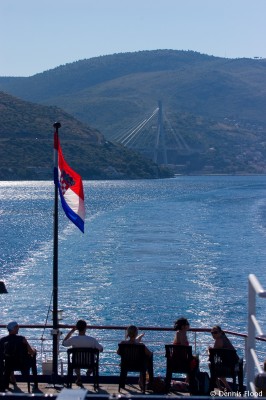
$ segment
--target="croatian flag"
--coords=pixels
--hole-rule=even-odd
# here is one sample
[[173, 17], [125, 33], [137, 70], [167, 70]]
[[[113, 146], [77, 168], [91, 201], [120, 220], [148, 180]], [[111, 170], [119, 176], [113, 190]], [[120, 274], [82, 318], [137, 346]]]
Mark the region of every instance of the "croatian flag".
[[64, 159], [58, 135], [58, 132], [55, 131], [54, 136], [55, 163], [54, 170], [55, 184], [58, 184], [62, 207], [67, 217], [84, 233], [85, 210], [84, 201], [84, 194], [82, 180], [81, 176], [74, 171], [67, 163]]

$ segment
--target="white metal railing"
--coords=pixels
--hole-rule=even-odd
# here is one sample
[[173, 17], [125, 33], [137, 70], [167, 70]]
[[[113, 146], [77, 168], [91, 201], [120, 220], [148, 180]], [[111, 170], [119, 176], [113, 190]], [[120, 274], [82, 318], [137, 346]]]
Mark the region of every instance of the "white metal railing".
[[247, 389], [253, 392], [256, 392], [254, 384], [255, 374], [255, 367], [260, 374], [263, 371], [257, 356], [256, 350], [256, 335], [261, 338], [265, 338], [266, 336], [263, 332], [258, 321], [256, 317], [256, 297], [266, 298], [266, 292], [261, 285], [257, 278], [254, 274], [249, 274], [248, 297], [248, 334], [246, 350], [246, 361], [247, 383]]
[[[88, 326], [88, 334], [96, 337], [103, 346], [104, 350], [100, 357], [100, 371], [101, 375], [119, 375], [119, 365], [120, 361], [116, 352], [119, 342], [124, 339], [125, 335], [126, 327], [120, 326]], [[173, 341], [175, 331], [171, 328], [161, 327], [139, 327], [139, 331], [145, 333], [143, 341], [154, 353], [154, 374], [164, 376], [166, 363], [165, 358], [165, 350], [164, 345]], [[52, 326], [30, 325], [20, 325], [20, 330], [19, 334], [26, 336], [30, 344], [37, 349], [37, 359], [38, 373], [41, 374], [43, 369], [43, 362], [49, 362], [52, 358], [52, 337], [51, 332]], [[199, 355], [200, 359], [200, 369], [209, 372], [208, 363], [208, 348], [214, 340], [210, 334], [211, 328], [191, 328], [188, 334], [190, 342], [193, 348], [193, 353]], [[59, 342], [58, 363], [59, 369], [58, 373], [65, 375], [67, 362], [66, 349], [61, 345], [62, 339], [73, 326], [60, 324], [60, 331], [62, 334], [59, 338]], [[246, 351], [247, 335], [243, 333], [239, 333], [225, 330], [225, 331], [237, 349], [240, 356], [244, 358]], [[7, 334], [5, 327], [0, 324], [0, 337]], [[265, 346], [266, 342], [262, 341], [262, 355], [266, 357]], [[45, 335], [43, 333], [45, 327]]]

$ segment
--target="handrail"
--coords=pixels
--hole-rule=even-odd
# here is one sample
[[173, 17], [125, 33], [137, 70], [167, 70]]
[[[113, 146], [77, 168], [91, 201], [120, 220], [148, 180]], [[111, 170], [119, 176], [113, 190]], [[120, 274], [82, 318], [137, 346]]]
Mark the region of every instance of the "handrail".
[[[97, 338], [104, 347], [104, 351], [101, 355], [101, 363], [102, 375], [109, 376], [115, 376], [119, 370], [119, 362], [116, 352], [119, 341], [123, 339], [127, 326], [109, 325], [88, 325], [88, 331], [94, 331]], [[39, 371], [49, 367], [52, 356], [52, 324], [47, 325], [41, 324], [21, 324], [19, 328], [27, 330], [24, 334], [32, 345], [37, 348], [38, 352], [37, 362]], [[146, 333], [144, 342], [154, 353], [155, 361], [154, 363], [155, 373], [160, 375], [165, 373], [165, 352], [164, 345], [172, 342], [175, 330], [171, 327], [140, 326], [139, 330]], [[254, 339], [257, 343], [257, 352], [255, 356], [253, 351], [249, 352], [247, 349], [255, 349], [255, 344], [250, 345], [250, 337], [245, 333], [240, 333], [224, 329], [225, 333], [235, 339], [234, 344], [238, 351], [240, 356], [247, 359], [250, 353], [254, 364], [260, 372], [259, 366], [258, 356], [266, 358], [266, 354], [265, 345], [266, 339], [258, 328], [259, 337], [254, 335]], [[208, 348], [212, 339], [209, 335], [211, 328], [193, 328], [191, 327], [189, 331], [191, 336], [190, 341], [193, 347], [193, 353], [200, 355], [201, 369], [208, 372]], [[59, 363], [59, 368], [61, 371], [61, 375], [64, 375], [66, 364], [66, 349], [62, 345], [62, 339], [74, 325], [64, 324], [59, 324], [59, 330], [61, 335], [58, 337], [59, 341], [59, 349], [58, 353]], [[249, 382], [253, 382], [254, 374], [250, 375], [249, 358], [245, 366], [244, 371], [248, 370], [248, 376]], [[1, 336], [7, 325], [0, 324]], [[265, 293], [259, 288], [259, 294]], [[255, 321], [252, 313], [251, 321]], [[47, 362], [47, 366], [43, 366], [45, 362]], [[158, 332], [154, 336], [153, 332]], [[255, 325], [259, 328], [256, 321]]]
[[[87, 325], [87, 330], [125, 330], [126, 332], [128, 326], [114, 325]], [[155, 331], [162, 331], [175, 332], [175, 329], [171, 327], [165, 327], [143, 326], [138, 326], [138, 330]], [[19, 324], [19, 328], [40, 329], [53, 329], [52, 323], [48, 325], [40, 324]], [[192, 328], [192, 327], [188, 330], [191, 332], [197, 332], [210, 333], [212, 328]], [[226, 334], [230, 334], [241, 337], [246, 338], [249, 336], [245, 333], [241, 333], [224, 329], [223, 330]], [[75, 327], [75, 325], [65, 324], [59, 324], [59, 329], [70, 329]], [[5, 329], [7, 325], [3, 324], [0, 324], [0, 329]]]
[[[101, 364], [104, 374], [108, 374], [108, 371], [114, 371], [118, 369], [119, 363], [116, 353], [118, 342], [123, 339], [124, 332], [126, 332], [127, 326], [93, 325], [88, 325], [88, 331], [94, 331], [99, 330], [98, 340], [104, 345], [104, 353], [101, 355], [102, 359]], [[154, 351], [155, 361], [155, 368], [159, 374], [164, 373], [165, 361], [165, 352], [164, 345], [172, 342], [175, 330], [171, 327], [140, 326], [139, 330], [148, 333], [145, 337], [145, 344]], [[39, 350], [37, 359], [39, 368], [42, 362], [50, 360], [52, 356], [52, 348], [51, 344], [52, 338], [49, 331], [52, 331], [52, 324], [47, 325], [39, 324], [23, 324], [19, 325], [21, 329], [28, 329], [28, 334], [26, 331], [26, 336], [30, 343]], [[199, 354], [201, 359], [201, 367], [208, 371], [208, 354], [207, 350], [209, 346], [209, 341], [213, 339], [209, 335], [211, 328], [190, 328], [190, 334], [193, 335], [191, 342], [194, 354]], [[66, 362], [66, 348], [61, 347], [62, 339], [65, 335], [74, 325], [60, 324], [59, 331], [65, 330], [64, 334], [59, 339], [59, 356], [61, 363], [61, 372]], [[244, 356], [246, 348], [247, 334], [234, 332], [229, 330], [224, 330], [227, 334], [239, 339], [237, 346]], [[0, 329], [5, 329], [6, 325], [0, 324]], [[154, 336], [152, 332], [158, 332]], [[258, 338], [261, 340], [266, 341], [266, 339]], [[37, 342], [42, 344], [39, 347]], [[123, 332], [121, 336], [119, 331]], [[44, 328], [46, 332], [44, 336]]]
[[265, 339], [265, 336], [256, 317], [256, 297], [266, 298], [266, 292], [261, 285], [257, 278], [254, 274], [250, 274], [248, 282], [249, 282], [248, 287], [248, 334], [246, 352], [247, 376], [247, 386], [249, 391], [254, 391], [255, 366], [259, 373], [263, 371], [259, 363], [255, 349], [256, 347], [256, 331], [259, 335], [259, 339]]

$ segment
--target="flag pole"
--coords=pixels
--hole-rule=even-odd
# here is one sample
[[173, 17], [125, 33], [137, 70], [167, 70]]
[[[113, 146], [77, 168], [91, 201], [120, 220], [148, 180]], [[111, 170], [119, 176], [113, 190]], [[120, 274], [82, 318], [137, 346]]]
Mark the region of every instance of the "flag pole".
[[53, 258], [53, 328], [52, 332], [53, 338], [53, 376], [55, 379], [58, 375], [58, 131], [61, 126], [59, 122], [53, 123], [54, 130], [54, 225]]

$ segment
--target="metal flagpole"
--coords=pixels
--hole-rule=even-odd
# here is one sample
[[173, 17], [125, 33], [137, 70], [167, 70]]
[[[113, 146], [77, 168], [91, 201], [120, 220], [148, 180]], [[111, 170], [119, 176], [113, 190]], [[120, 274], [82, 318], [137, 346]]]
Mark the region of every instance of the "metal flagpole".
[[54, 145], [54, 232], [53, 255], [53, 329], [52, 333], [53, 337], [53, 376], [55, 379], [58, 375], [58, 153], [57, 149], [58, 149], [57, 143], [58, 137], [58, 131], [61, 126], [60, 122], [55, 122], [53, 126], [55, 130], [55, 136], [54, 140], [56, 141]]

